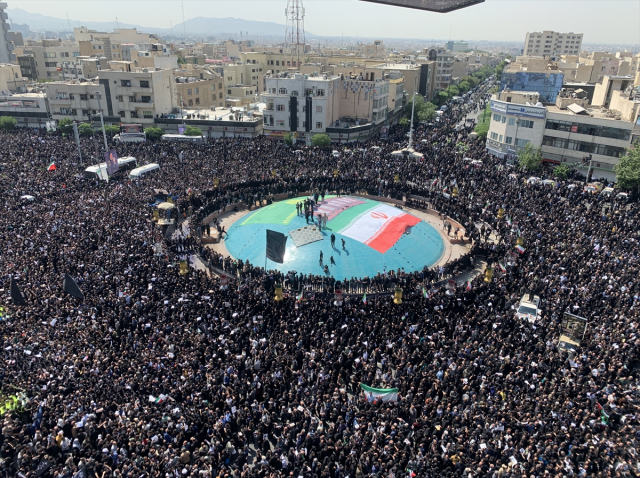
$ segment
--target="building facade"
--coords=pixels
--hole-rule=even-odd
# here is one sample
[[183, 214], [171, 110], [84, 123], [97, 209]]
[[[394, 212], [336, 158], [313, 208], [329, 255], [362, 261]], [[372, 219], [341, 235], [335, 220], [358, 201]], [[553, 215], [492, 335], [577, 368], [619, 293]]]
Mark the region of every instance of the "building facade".
[[177, 103], [181, 108], [208, 109], [225, 106], [225, 89], [223, 83], [222, 78], [213, 77], [207, 78], [181, 77], [177, 71], [175, 80], [176, 84]]
[[553, 31], [544, 31], [540, 32], [531, 32], [526, 34], [523, 51], [523, 55], [534, 56], [543, 56], [549, 58], [556, 59], [563, 55], [569, 54], [576, 55], [580, 54], [583, 38], [583, 34], [567, 33], [561, 33]]
[[267, 76], [266, 81], [267, 90], [261, 95], [266, 104], [263, 128], [266, 135], [281, 137], [290, 132], [298, 132], [300, 138], [326, 132], [326, 128], [336, 122], [339, 117], [339, 110], [340, 76], [310, 76], [297, 73], [292, 75], [286, 74]]
[[635, 123], [612, 116], [591, 107], [585, 108], [576, 104], [568, 104], [564, 102], [560, 106], [535, 106], [527, 105], [529, 92], [510, 92], [510, 99], [503, 93], [500, 98], [496, 95], [492, 96], [491, 107], [492, 117], [486, 145], [489, 152], [502, 158], [511, 153], [515, 153], [530, 143], [541, 151], [543, 161], [576, 167], [582, 164], [585, 158], [592, 158], [593, 178], [603, 177], [615, 181], [613, 169], [631, 144]]
[[555, 103], [556, 98], [563, 86], [564, 76], [563, 72], [559, 70], [550, 70], [546, 71], [503, 71], [500, 82], [500, 91], [506, 90], [539, 93], [541, 102], [546, 103]]
[[13, 51], [14, 46], [10, 39], [9, 32], [8, 16], [5, 10], [7, 7], [7, 2], [0, 2], [0, 63], [9, 63], [15, 60], [15, 57], [12, 51]]
[[44, 93], [20, 93], [7, 96], [0, 94], [0, 116], [11, 116], [17, 120], [17, 126], [26, 127], [45, 127], [48, 123], [49, 114], [47, 108], [47, 99]]
[[31, 54], [34, 58], [37, 79], [55, 80], [62, 80], [61, 70], [60, 70], [62, 62], [68, 61], [72, 61], [80, 55], [80, 51], [77, 45], [58, 39], [46, 39], [34, 43], [24, 49], [25, 54]]

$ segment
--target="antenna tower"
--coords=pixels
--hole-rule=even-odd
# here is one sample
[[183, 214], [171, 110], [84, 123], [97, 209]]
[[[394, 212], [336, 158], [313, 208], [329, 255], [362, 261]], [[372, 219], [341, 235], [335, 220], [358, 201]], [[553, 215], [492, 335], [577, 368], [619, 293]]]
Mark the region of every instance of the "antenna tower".
[[305, 11], [302, 0], [287, 0], [287, 6], [285, 11], [286, 21], [286, 32], [285, 45], [294, 51], [296, 58], [296, 65], [299, 70], [300, 64], [300, 56], [301, 50], [304, 55], [305, 39], [304, 21]]

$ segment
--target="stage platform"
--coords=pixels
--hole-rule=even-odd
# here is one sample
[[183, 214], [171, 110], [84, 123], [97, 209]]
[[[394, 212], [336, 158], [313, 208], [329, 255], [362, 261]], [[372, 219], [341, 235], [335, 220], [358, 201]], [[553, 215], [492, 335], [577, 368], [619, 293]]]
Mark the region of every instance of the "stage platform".
[[[296, 213], [296, 203], [304, 201], [305, 197], [286, 200], [262, 208], [240, 217], [227, 230], [229, 235], [225, 239], [225, 246], [231, 257], [248, 261], [256, 266], [265, 267], [266, 230], [271, 229], [284, 234], [288, 237], [284, 265], [268, 261], [267, 268], [287, 272], [293, 270], [303, 274], [324, 275], [324, 268], [319, 264], [320, 250], [323, 254], [323, 265], [329, 265], [329, 274], [338, 279], [369, 276], [401, 268], [408, 272], [420, 270], [425, 266], [430, 266], [438, 262], [445, 251], [445, 245], [441, 235], [434, 227], [418, 217], [391, 205], [360, 197], [344, 197], [328, 196], [313, 209], [315, 217], [318, 213], [327, 214], [328, 219], [327, 226], [320, 231], [304, 231], [307, 224], [304, 216]], [[336, 236], [335, 247], [331, 247], [331, 234]], [[322, 237], [319, 241], [312, 235], [320, 233]], [[341, 247], [345, 239], [345, 249]], [[335, 264], [330, 263], [333, 256]]]

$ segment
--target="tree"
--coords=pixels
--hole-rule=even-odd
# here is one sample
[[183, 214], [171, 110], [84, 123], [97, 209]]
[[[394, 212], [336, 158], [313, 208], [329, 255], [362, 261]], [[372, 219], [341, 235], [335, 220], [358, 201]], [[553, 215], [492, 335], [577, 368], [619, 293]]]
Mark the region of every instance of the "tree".
[[81, 123], [78, 127], [78, 131], [80, 135], [87, 136], [94, 134], [94, 130], [92, 125], [88, 123]]
[[8, 130], [12, 130], [16, 127], [17, 123], [16, 119], [10, 116], [2, 116], [4, 117], [0, 117], [0, 129], [10, 131]]
[[[415, 95], [414, 122], [430, 122], [434, 120], [436, 113], [437, 106], [432, 103], [424, 101], [424, 97], [420, 95]], [[410, 124], [413, 100], [408, 102], [403, 111], [403, 116], [408, 120], [407, 124]]]
[[565, 164], [561, 164], [553, 169], [553, 173], [555, 177], [562, 180], [566, 180], [570, 171], [570, 168]]
[[144, 133], [146, 134], [147, 139], [154, 140], [160, 139], [164, 134], [164, 130], [162, 128], [158, 127], [149, 127], [144, 129]]
[[73, 122], [74, 121], [69, 118], [64, 118], [61, 120], [59, 120], [58, 124], [58, 128], [64, 133], [69, 134], [73, 132]]
[[436, 101], [436, 105], [440, 106], [446, 103], [447, 103], [450, 98], [447, 92], [445, 91], [440, 91], [434, 100]]
[[464, 81], [462, 81], [458, 86], [460, 93], [463, 94], [470, 90], [471, 88], [470, 84], [468, 82]]
[[331, 144], [331, 140], [328, 135], [324, 134], [317, 134], [313, 136], [312, 135], [311, 141], [313, 146], [323, 147], [327, 147]]
[[525, 168], [530, 171], [534, 171], [539, 169], [541, 161], [541, 153], [540, 148], [535, 148], [531, 143], [527, 143], [526, 146], [517, 153], [518, 161], [521, 167]]
[[293, 144], [293, 134], [291, 133], [287, 133], [284, 137], [284, 143], [289, 146], [292, 146]]
[[189, 136], [202, 136], [202, 131], [198, 127], [187, 125], [185, 130], [184, 135]]
[[626, 154], [619, 160], [618, 164], [614, 166], [614, 170], [617, 176], [617, 182], [618, 186], [625, 189], [629, 189], [640, 186], [640, 148], [639, 143], [635, 143], [633, 147], [628, 149]]
[[478, 135], [479, 139], [485, 139], [487, 136], [489, 129], [489, 123], [487, 122], [482, 122], [484, 123], [479, 123], [474, 130]]
[[114, 135], [119, 134], [120, 130], [119, 126], [115, 125], [107, 125], [105, 126], [105, 130], [106, 134], [110, 137], [113, 137]]
[[177, 62], [179, 65], [186, 64], [186, 62], [182, 57], [178, 56], [177, 61]]
[[450, 97], [457, 96], [459, 95], [459, 91], [458, 87], [454, 85], [451, 85], [445, 89], [445, 90]]
[[402, 117], [398, 122], [399, 125], [402, 126], [409, 126], [410, 124], [410, 122], [408, 118], [404, 117]]

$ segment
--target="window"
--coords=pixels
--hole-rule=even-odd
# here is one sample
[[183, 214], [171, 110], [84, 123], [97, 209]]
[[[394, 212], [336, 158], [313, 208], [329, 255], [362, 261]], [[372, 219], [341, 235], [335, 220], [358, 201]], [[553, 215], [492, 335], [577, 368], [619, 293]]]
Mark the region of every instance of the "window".
[[506, 123], [507, 118], [506, 116], [502, 116], [502, 123]]
[[82, 115], [85, 116], [89, 116], [89, 110], [82, 110]]
[[277, 105], [276, 106], [276, 111], [285, 111], [285, 105], [279, 104]]
[[212, 86], [212, 91], [215, 91], [216, 87], [215, 89], [215, 84], [210, 85]]
[[137, 111], [131, 111], [130, 113], [130, 117], [133, 118], [138, 118], [138, 114]]
[[195, 103], [196, 105], [200, 105], [200, 98], [195, 98]]
[[493, 120], [497, 122], [500, 122], [501, 120], [501, 115], [497, 114], [494, 114], [493, 116]]
[[227, 94], [231, 95], [231, 90], [229, 89]]
[[128, 97], [129, 101], [130, 102], [135, 102], [135, 98], [134, 96], [130, 96]]
[[121, 86], [124, 87], [131, 87], [131, 81], [129, 80], [121, 80]]
[[508, 123], [509, 126], [511, 126], [515, 125], [515, 118], [509, 118]]
[[222, 99], [223, 97], [223, 93], [219, 93], [219, 99]]
[[189, 99], [188, 102], [188, 106], [193, 106], [193, 99]]
[[278, 93], [282, 95], [286, 95], [287, 93], [287, 89], [285, 88], [280, 88], [278, 92]]
[[222, 89], [222, 83], [219, 83], [218, 86], [219, 89]]
[[143, 117], [146, 118], [153, 118], [153, 111], [143, 111]]
[[79, 97], [80, 95], [80, 100], [84, 100], [84, 101], [88, 100], [88, 94], [80, 94]]
[[279, 66], [280, 65], [280, 61], [278, 60], [276, 60], [276, 66]]
[[323, 126], [322, 122], [317, 122], [316, 124], [316, 128], [318, 129], [322, 129]]
[[516, 139], [515, 141], [515, 145], [518, 147], [525, 147], [529, 142], [529, 140], [523, 139]]
[[534, 124], [534, 121], [530, 120], [520, 120], [520, 127], [523, 128], [533, 128]]
[[212, 101], [215, 101], [216, 99], [216, 94], [214, 94], [216, 93], [212, 94]]
[[313, 96], [313, 90], [309, 88], [308, 88], [306, 89], [305, 90], [304, 95], [307, 96]]
[[197, 88], [194, 88], [194, 94], [197, 95], [199, 94], [199, 87], [195, 87]]
[[73, 116], [77, 115], [77, 111], [76, 109], [66, 108], [61, 108], [60, 110], [60, 114], [65, 115], [73, 115]]
[[118, 114], [121, 118], [124, 118], [125, 116], [125, 111], [119, 111]]
[[45, 66], [48, 67], [57, 67], [57, 62], [45, 62]]
[[318, 89], [316, 93], [316, 96], [325, 96], [325, 90], [321, 89]]
[[123, 96], [121, 95], [117, 95], [119, 96], [116, 96], [117, 101], [122, 102], [123, 102]]
[[505, 139], [505, 143], [507, 144], [511, 144], [513, 139], [512, 137], [508, 136], [506, 136]]
[[44, 58], [57, 58], [56, 53], [45, 53], [43, 54]]
[[321, 106], [316, 106], [316, 113], [322, 113], [323, 111], [323, 107]]
[[188, 96], [192, 96], [192, 89], [187, 89], [187, 94]]
[[490, 136], [492, 140], [497, 140], [498, 138], [498, 134], [494, 132], [492, 132]]
[[294, 96], [298, 97], [296, 96], [298, 96], [298, 91], [292, 91], [291, 95]]
[[499, 138], [499, 140], [497, 141], [502, 142], [503, 136], [504, 135], [500, 135]]
[[140, 87], [145, 88], [149, 88], [149, 81], [145, 80], [140, 80]]
[[76, 57], [80, 56], [80, 52], [72, 52], [72, 56], [75, 57]]

